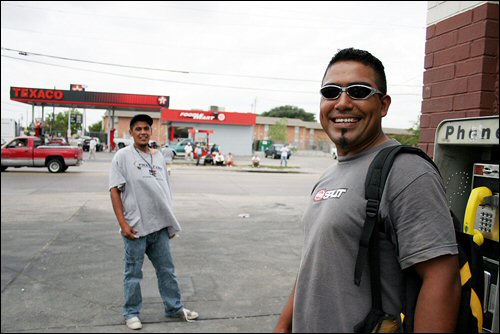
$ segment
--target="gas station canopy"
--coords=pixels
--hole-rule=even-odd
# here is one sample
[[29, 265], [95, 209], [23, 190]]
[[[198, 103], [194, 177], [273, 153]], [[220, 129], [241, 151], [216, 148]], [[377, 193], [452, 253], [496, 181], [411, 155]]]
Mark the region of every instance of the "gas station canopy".
[[162, 108], [168, 108], [170, 99], [169, 96], [142, 95], [136, 94], [127, 94], [100, 92], [93, 92], [81, 90], [70, 90], [50, 89], [17, 87], [11, 87], [10, 92], [10, 96], [11, 100], [23, 103], [40, 106], [68, 107], [81, 108], [106, 109], [140, 111], [158, 111]]

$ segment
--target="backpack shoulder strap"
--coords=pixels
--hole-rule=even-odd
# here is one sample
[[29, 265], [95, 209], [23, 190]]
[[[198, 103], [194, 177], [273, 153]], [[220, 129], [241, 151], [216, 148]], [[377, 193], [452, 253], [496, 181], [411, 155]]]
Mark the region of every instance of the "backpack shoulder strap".
[[[407, 153], [419, 155], [433, 165], [435, 169], [439, 172], [438, 168], [429, 156], [419, 148], [403, 145], [387, 147], [379, 151], [371, 163], [368, 170], [365, 182], [365, 197], [367, 201], [365, 222], [363, 228], [359, 246], [355, 269], [355, 284], [359, 285], [361, 281], [362, 271], [368, 259], [370, 240], [377, 234], [373, 232], [378, 225], [378, 213], [380, 202], [388, 175], [391, 169], [393, 163], [396, 157], [400, 153]], [[378, 270], [376, 268], [375, 274]]]
[[438, 169], [430, 157], [418, 148], [401, 145], [393, 146], [387, 147], [379, 151], [369, 166], [365, 183], [365, 198], [367, 199], [365, 220], [359, 244], [358, 252], [355, 266], [354, 281], [356, 285], [360, 286], [363, 269], [368, 261], [370, 272], [370, 280], [372, 299], [372, 309], [379, 310], [383, 310], [381, 294], [380, 266], [380, 257], [379, 250], [378, 233], [373, 231], [379, 231], [379, 206], [387, 178], [396, 157], [399, 153], [407, 153], [416, 154], [422, 157], [433, 165], [439, 173]]

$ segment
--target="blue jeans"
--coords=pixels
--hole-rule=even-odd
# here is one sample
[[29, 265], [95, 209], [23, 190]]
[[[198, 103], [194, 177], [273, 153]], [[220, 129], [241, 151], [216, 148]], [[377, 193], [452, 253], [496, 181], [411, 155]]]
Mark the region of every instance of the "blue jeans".
[[140, 284], [143, 277], [142, 269], [144, 260], [144, 255], [147, 254], [155, 269], [157, 278], [159, 291], [165, 307], [165, 316], [173, 316], [184, 307], [181, 301], [181, 295], [179, 285], [176, 277], [174, 265], [170, 250], [168, 234], [166, 227], [164, 229], [134, 240], [130, 240], [122, 236], [124, 243], [124, 292], [125, 302], [123, 308], [123, 316], [128, 319], [139, 315], [142, 307], [142, 297]]

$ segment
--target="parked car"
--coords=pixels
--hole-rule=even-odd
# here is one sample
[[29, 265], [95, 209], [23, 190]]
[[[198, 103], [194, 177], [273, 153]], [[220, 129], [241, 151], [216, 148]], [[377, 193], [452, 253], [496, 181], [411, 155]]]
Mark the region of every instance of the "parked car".
[[5, 171], [9, 167], [47, 167], [50, 173], [57, 173], [66, 171], [69, 166], [80, 166], [83, 161], [83, 150], [79, 147], [74, 147], [63, 145], [43, 145], [42, 141], [39, 137], [31, 136], [21, 136], [16, 138], [2, 146], [1, 153], [1, 172]]
[[118, 148], [119, 149], [123, 148], [134, 143], [134, 142], [133, 138], [119, 138], [115, 137], [114, 139], [114, 143]]
[[155, 149], [160, 148], [160, 145], [154, 140], [150, 140], [148, 145], [150, 148], [154, 148]]
[[189, 141], [193, 147], [193, 151], [195, 146], [192, 139], [191, 138], [187, 138], [177, 143], [172, 145], [171, 147], [174, 151], [176, 154], [176, 156], [185, 156], [185, 147], [188, 143]]
[[[273, 158], [274, 159], [280, 159], [281, 157], [281, 149], [282, 149], [284, 145], [282, 144], [274, 144], [264, 151], [264, 153], [266, 158], [269, 156]], [[288, 151], [287, 159], [290, 159], [292, 152], [291, 154], [291, 150]]]

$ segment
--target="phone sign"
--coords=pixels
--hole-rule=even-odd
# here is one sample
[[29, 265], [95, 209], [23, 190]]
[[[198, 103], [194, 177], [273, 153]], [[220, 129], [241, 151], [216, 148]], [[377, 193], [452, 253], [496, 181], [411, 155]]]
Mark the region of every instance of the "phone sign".
[[499, 129], [498, 116], [495, 117], [470, 118], [466, 119], [456, 119], [443, 121], [438, 127], [436, 134], [436, 144], [486, 144], [499, 145]]

